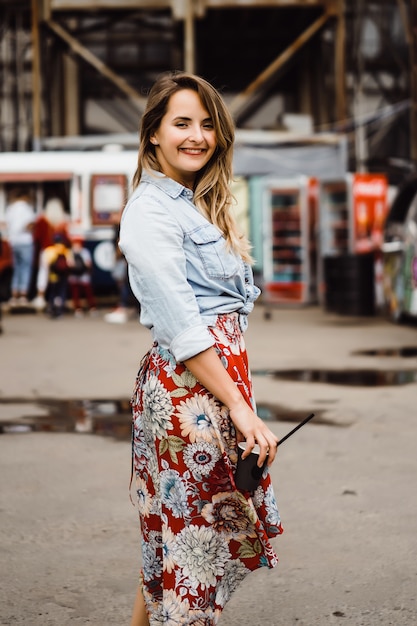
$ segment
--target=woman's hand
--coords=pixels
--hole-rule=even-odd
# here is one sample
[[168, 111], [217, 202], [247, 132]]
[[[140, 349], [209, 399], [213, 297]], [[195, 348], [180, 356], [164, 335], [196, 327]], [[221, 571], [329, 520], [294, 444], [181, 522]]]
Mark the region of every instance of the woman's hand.
[[268, 454], [268, 466], [272, 464], [275, 458], [277, 451], [278, 438], [261, 419], [251, 409], [241, 395], [241, 401], [232, 407], [229, 406], [230, 416], [237, 431], [238, 441], [246, 440], [246, 448], [241, 458], [246, 458], [250, 453], [256, 443], [260, 446], [260, 451], [257, 466], [262, 467]]
[[210, 348], [185, 361], [186, 366], [201, 384], [229, 409], [231, 419], [237, 431], [238, 440], [246, 439], [247, 447], [241, 458], [246, 458], [250, 453], [256, 443], [260, 446], [258, 464], [261, 468], [268, 454], [268, 465], [272, 464], [276, 455], [278, 439], [267, 426], [253, 411], [247, 403], [232, 378], [222, 364], [214, 348]]

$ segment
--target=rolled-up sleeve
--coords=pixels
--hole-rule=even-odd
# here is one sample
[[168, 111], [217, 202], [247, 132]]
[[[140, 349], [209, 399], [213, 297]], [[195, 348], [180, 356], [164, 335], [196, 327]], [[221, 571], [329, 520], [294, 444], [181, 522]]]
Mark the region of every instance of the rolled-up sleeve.
[[131, 200], [122, 216], [119, 245], [128, 263], [131, 288], [141, 305], [141, 322], [152, 329], [154, 338], [161, 346], [169, 349], [177, 361], [183, 361], [205, 350], [214, 344], [212, 336], [202, 320], [194, 293], [187, 280], [186, 259], [183, 247], [183, 230], [173, 214], [161, 202], [145, 193]]

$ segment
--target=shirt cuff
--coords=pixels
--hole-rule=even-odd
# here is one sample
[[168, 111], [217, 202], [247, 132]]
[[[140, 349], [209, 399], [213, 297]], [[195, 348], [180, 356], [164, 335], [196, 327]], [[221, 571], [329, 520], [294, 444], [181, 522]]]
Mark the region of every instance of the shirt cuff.
[[205, 325], [200, 324], [187, 329], [175, 337], [171, 343], [170, 350], [177, 362], [182, 362], [196, 355], [213, 346], [215, 342], [213, 337]]

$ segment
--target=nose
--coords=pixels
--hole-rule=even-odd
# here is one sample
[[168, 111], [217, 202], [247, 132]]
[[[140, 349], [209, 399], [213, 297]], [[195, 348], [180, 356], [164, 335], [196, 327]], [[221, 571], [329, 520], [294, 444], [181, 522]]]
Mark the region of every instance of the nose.
[[204, 135], [201, 126], [198, 124], [196, 124], [191, 127], [189, 137], [190, 141], [192, 141], [196, 143], [201, 143], [204, 139]]

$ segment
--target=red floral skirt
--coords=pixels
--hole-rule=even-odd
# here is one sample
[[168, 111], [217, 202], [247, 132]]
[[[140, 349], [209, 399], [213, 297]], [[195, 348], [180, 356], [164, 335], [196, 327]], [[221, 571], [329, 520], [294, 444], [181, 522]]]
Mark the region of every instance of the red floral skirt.
[[[263, 566], [273, 568], [278, 560], [268, 539], [283, 533], [269, 473], [265, 471], [258, 489], [252, 494], [237, 490], [234, 481], [237, 453], [236, 433], [226, 407], [201, 385], [182, 363], [176, 362], [171, 353], [155, 344], [142, 360], [132, 399], [133, 423], [133, 463], [142, 536], [142, 578], [144, 595], [151, 626], [215, 626], [223, 608], [240, 581], [251, 571]], [[244, 342], [236, 314], [220, 315], [215, 327], [210, 328], [221, 361], [250, 405], [254, 407], [251, 382]]]

